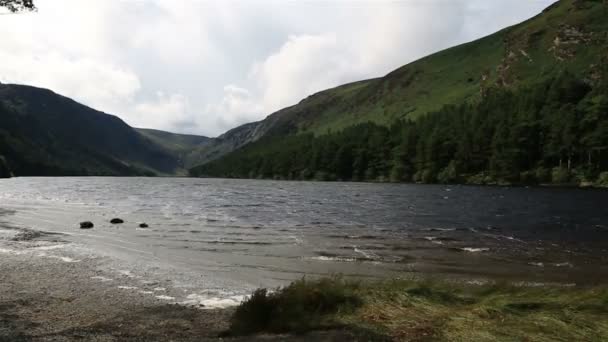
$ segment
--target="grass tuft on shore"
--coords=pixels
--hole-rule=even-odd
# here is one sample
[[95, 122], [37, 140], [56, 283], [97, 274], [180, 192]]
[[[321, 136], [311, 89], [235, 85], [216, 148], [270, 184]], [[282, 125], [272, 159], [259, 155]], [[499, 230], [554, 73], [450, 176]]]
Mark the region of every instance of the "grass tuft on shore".
[[313, 330], [340, 328], [371, 332], [380, 339], [390, 339], [400, 341], [557, 341], [602, 341], [608, 334], [608, 287], [581, 287], [535, 286], [504, 284], [468, 284], [429, 280], [425, 281], [399, 280], [374, 283], [354, 282], [335, 277], [316, 280], [299, 280], [286, 287], [270, 292], [264, 289], [257, 290], [250, 298], [238, 307], [232, 319], [230, 330], [230, 335], [246, 335], [265, 332], [272, 333], [302, 333]]
[[346, 281], [340, 278], [327, 278], [314, 281], [304, 279], [294, 282], [285, 288], [280, 288], [273, 292], [263, 289], [256, 290], [250, 298], [242, 303], [237, 309], [231, 321], [230, 333], [236, 335], [245, 335], [260, 332], [282, 333], [287, 332], [302, 333], [311, 330], [334, 325], [337, 321], [332, 319], [332, 316], [352, 314], [354, 310], [362, 305], [362, 301], [357, 292], [359, 288], [358, 283]]

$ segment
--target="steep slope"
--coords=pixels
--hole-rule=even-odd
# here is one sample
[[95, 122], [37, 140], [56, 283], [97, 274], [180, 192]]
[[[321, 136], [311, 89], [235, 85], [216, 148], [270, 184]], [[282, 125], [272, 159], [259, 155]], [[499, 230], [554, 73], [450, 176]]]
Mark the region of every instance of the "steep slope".
[[381, 78], [347, 85], [321, 92], [308, 98], [284, 113], [281, 122], [285, 125], [284, 130], [322, 134], [369, 121], [382, 125], [389, 125], [397, 120], [406, 118], [415, 119], [429, 112], [437, 110], [445, 105], [479, 100], [483, 91], [489, 87], [497, 86], [510, 89], [514, 89], [549, 78], [566, 69], [576, 74], [592, 77], [600, 56], [606, 52], [608, 4], [601, 0], [561, 0], [539, 15], [525, 22], [476, 41], [439, 52], [398, 69]]
[[139, 175], [172, 174], [179, 167], [178, 158], [148, 138], [140, 134], [117, 117], [97, 111], [45, 89], [19, 85], [10, 85], [0, 84], [0, 153], [13, 174], [18, 176], [37, 175]]
[[[553, 167], [558, 161], [560, 167], [568, 158], [568, 173], [573, 159], [565, 150], [587, 155], [587, 161], [602, 158], [603, 144], [602, 136], [604, 95], [603, 80], [608, 57], [608, 3], [600, 0], [561, 0], [532, 19], [479, 40], [437, 53], [405, 66], [382, 78], [350, 84], [318, 93], [291, 107], [274, 114], [256, 125], [266, 125], [265, 134], [231, 154], [192, 170], [192, 175], [232, 176], [236, 177], [325, 178], [313, 175], [316, 170], [330, 179], [380, 180], [392, 178], [392, 170], [408, 158], [412, 172], [404, 176], [395, 171], [397, 180], [435, 181], [451, 159], [441, 155], [457, 152], [457, 142], [450, 141], [457, 133], [440, 126], [440, 122], [459, 127], [465, 122], [479, 130], [505, 135], [507, 140], [520, 133], [496, 128], [512, 118], [512, 124], [527, 124], [525, 130], [540, 134], [547, 144], [537, 140], [537, 148], [545, 148], [527, 162], [521, 165], [522, 171], [537, 167]], [[569, 139], [555, 137], [574, 128], [558, 126], [559, 118], [551, 115], [559, 110], [565, 121], [578, 117], [598, 124], [598, 131], [581, 127], [580, 138], [588, 138], [587, 150], [569, 145], [556, 151], [555, 144], [569, 144]], [[482, 158], [470, 172], [496, 171], [498, 157], [488, 144], [506, 144], [492, 137], [477, 140], [485, 150], [475, 158]], [[401, 130], [427, 131], [434, 137], [412, 138], [414, 146], [399, 152], [401, 158], [394, 158], [396, 147], [408, 143], [403, 141], [405, 134], [394, 133]], [[430, 120], [422, 120], [431, 112], [457, 113], [462, 120], [456, 121], [436, 115]], [[351, 146], [340, 152], [339, 145], [349, 144], [347, 136], [358, 143], [354, 151]], [[360, 172], [343, 172], [347, 177], [339, 177], [338, 164], [346, 171], [356, 169]], [[540, 97], [531, 106], [528, 91]], [[507, 178], [517, 181], [521, 173], [515, 171]], [[373, 159], [376, 166], [359, 170]], [[385, 148], [369, 148], [384, 140]], [[382, 155], [364, 156], [361, 150]], [[562, 89], [572, 90], [576, 95], [563, 94]], [[474, 141], [467, 134], [457, 138]], [[562, 93], [562, 97], [540, 98]], [[477, 138], [483, 134], [476, 132], [469, 132]], [[368, 140], [358, 141], [362, 134]], [[509, 146], [518, 152], [520, 146]], [[555, 140], [548, 142], [548, 134]], [[450, 110], [450, 104], [459, 110]], [[474, 116], [477, 121], [467, 122]]]
[[162, 147], [168, 151], [173, 155], [177, 157], [179, 165], [183, 170], [179, 170], [175, 173], [179, 175], [185, 174], [187, 168], [188, 169], [207, 160], [197, 154], [199, 150], [205, 150], [207, 146], [215, 143], [216, 139], [210, 138], [203, 136], [184, 134], [177, 134], [158, 130], [137, 128], [136, 130], [141, 134], [149, 139], [156, 144]]

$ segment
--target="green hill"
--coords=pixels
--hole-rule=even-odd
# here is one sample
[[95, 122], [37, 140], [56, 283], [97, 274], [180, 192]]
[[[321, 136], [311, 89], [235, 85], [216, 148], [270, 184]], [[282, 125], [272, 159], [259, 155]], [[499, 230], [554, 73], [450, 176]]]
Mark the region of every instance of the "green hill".
[[[166, 138], [172, 134], [159, 132], [147, 134], [141, 134], [118, 118], [92, 109], [48, 90], [26, 86], [0, 84], [0, 175], [7, 175], [7, 167], [11, 175], [22, 176], [106, 175], [111, 176], [123, 175], [127, 176], [138, 175], [173, 174], [183, 168], [178, 155], [168, 143], [159, 143], [163, 139], [157, 138], [153, 134], [163, 134]], [[180, 140], [176, 139], [170, 140], [176, 145], [178, 140], [185, 145], [205, 140], [206, 138], [187, 137]]]
[[[349, 84], [315, 94], [296, 105], [274, 114], [258, 124], [266, 127], [265, 134], [230, 154], [191, 170], [192, 175], [205, 176], [313, 179], [435, 181], [520, 182], [532, 177], [537, 182], [594, 181], [604, 171], [606, 124], [604, 109], [606, 98], [605, 84], [608, 47], [608, 4], [601, 0], [561, 0], [532, 19], [479, 40], [437, 53], [396, 70], [381, 78]], [[575, 170], [586, 175], [574, 175]], [[453, 156], [460, 151], [461, 157]]]
[[321, 134], [341, 129], [359, 123], [372, 122], [386, 126], [400, 119], [408, 118], [415, 119], [429, 112], [438, 110], [445, 105], [479, 100], [483, 89], [493, 86], [499, 86], [512, 89], [541, 81], [567, 69], [576, 74], [591, 77], [599, 61], [599, 57], [606, 52], [606, 40], [608, 7], [602, 0], [562, 0], [535, 17], [523, 23], [503, 30], [485, 38], [437, 53], [402, 67], [381, 78], [346, 85], [315, 94], [285, 112], [281, 121], [291, 130]]

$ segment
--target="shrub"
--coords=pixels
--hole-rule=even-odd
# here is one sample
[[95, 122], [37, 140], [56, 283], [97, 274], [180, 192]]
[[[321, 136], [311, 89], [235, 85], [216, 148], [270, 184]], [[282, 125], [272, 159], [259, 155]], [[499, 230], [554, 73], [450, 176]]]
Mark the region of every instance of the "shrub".
[[304, 279], [294, 282], [285, 288], [280, 288], [275, 292], [270, 292], [264, 289], [260, 289], [254, 292], [252, 296], [238, 307], [231, 321], [230, 331], [231, 335], [246, 335], [259, 332], [270, 332], [274, 333], [291, 332], [302, 333], [331, 323], [331, 316], [340, 312], [350, 312], [362, 305], [362, 301], [356, 293], [358, 287], [356, 283], [348, 282], [338, 278], [330, 278], [313, 281], [308, 281]]
[[444, 184], [455, 183], [459, 181], [458, 172], [457, 173], [456, 163], [453, 161], [451, 161], [448, 166], [441, 171], [437, 176], [437, 181]]
[[535, 171], [535, 177], [539, 183], [546, 183], [551, 181], [551, 173], [549, 169], [544, 167], [538, 167]]
[[556, 184], [564, 184], [569, 183], [570, 179], [570, 173], [566, 168], [562, 168], [558, 167], [552, 170], [552, 182]]
[[597, 185], [603, 187], [608, 187], [608, 172], [601, 172], [597, 180]]

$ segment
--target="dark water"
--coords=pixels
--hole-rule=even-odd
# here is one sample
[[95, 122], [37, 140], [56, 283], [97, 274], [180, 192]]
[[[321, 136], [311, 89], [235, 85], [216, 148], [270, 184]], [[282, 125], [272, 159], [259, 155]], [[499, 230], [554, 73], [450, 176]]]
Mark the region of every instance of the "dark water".
[[[0, 217], [4, 224], [66, 234], [67, 239], [94, 252], [114, 258], [135, 269], [152, 268], [165, 277], [186, 277], [190, 283], [200, 282], [228, 288], [274, 286], [302, 276], [337, 273], [353, 276], [374, 278], [408, 276], [414, 274], [442, 274], [450, 277], [493, 278], [538, 282], [588, 283], [605, 282], [608, 277], [608, 191], [547, 188], [519, 188], [295, 182], [153, 178], [20, 178], [0, 181], [0, 208], [11, 210], [12, 214]], [[92, 220], [97, 227], [89, 231], [79, 230], [78, 222]], [[113, 216], [126, 220], [124, 226], [112, 226], [108, 222]], [[137, 229], [137, 222], [148, 222], [150, 229]]]

